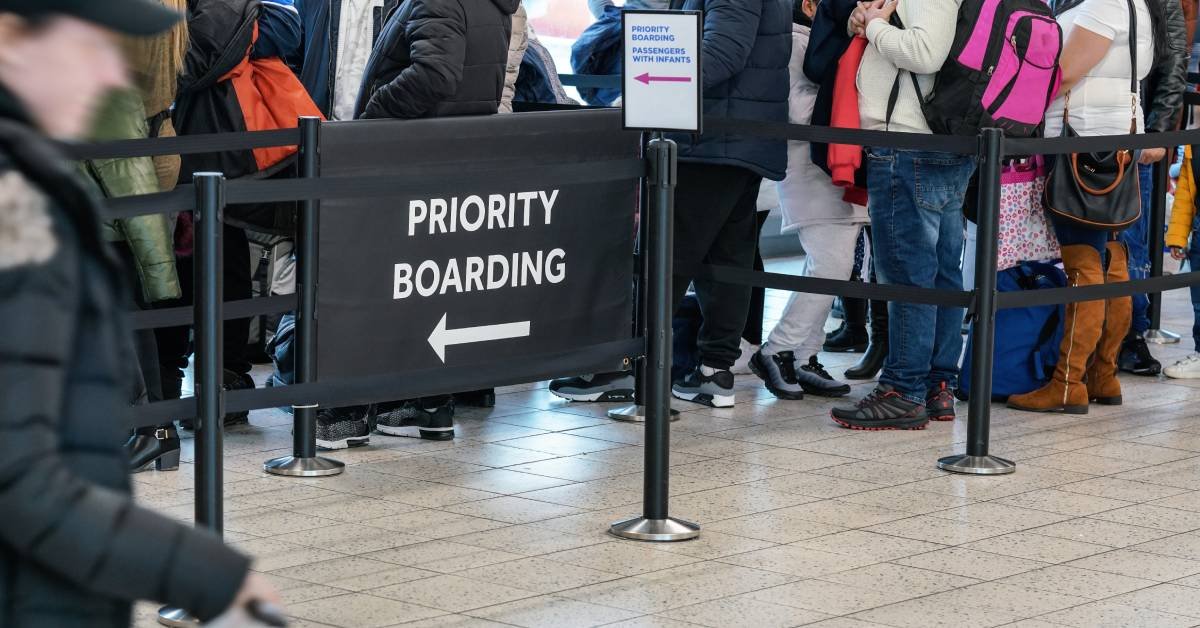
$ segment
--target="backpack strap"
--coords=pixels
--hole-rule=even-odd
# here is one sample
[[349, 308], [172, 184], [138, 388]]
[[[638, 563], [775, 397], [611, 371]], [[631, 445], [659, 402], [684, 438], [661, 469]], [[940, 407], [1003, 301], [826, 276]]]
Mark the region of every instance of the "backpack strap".
[[[916, 95], [919, 103], [923, 107], [925, 102], [925, 98], [920, 86], [916, 75], [905, 70], [897, 68], [897, 74], [890, 93], [886, 112], [885, 123], [885, 130], [890, 130], [890, 124], [898, 101], [901, 82], [901, 75], [907, 73], [910, 77]], [[890, 21], [891, 25], [901, 29], [905, 28], [904, 24], [899, 16], [898, 12], [894, 12]]]

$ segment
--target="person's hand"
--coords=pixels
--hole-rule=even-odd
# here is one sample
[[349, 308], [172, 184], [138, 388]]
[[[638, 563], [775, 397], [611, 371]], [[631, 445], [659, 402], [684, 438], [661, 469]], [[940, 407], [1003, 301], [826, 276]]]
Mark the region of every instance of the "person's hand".
[[1175, 246], [1169, 247], [1171, 256], [1174, 260], [1179, 261], [1183, 261], [1187, 258], [1187, 254], [1183, 248]]
[[869, 5], [865, 12], [864, 21], [865, 19], [864, 31], [865, 33], [865, 26], [878, 19], [882, 19], [885, 23], [889, 21], [895, 12], [898, 5], [898, 0], [876, 0], [878, 1]]
[[1167, 150], [1163, 148], [1142, 149], [1139, 161], [1140, 164], [1147, 165], [1156, 163], [1164, 159], [1167, 154]]
[[252, 602], [257, 601], [266, 602], [278, 606], [283, 606], [282, 598], [276, 587], [263, 575], [255, 572], [249, 572], [230, 608], [245, 608]]
[[866, 22], [865, 18], [867, 7], [871, 6], [874, 2], [859, 2], [852, 13], [848, 25], [848, 31], [855, 36], [865, 36], [865, 32]]

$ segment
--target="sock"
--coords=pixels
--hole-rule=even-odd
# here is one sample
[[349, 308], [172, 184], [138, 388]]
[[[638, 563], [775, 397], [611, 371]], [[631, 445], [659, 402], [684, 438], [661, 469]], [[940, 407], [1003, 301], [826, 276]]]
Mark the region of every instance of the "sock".
[[718, 372], [718, 369], [705, 365], [700, 365], [700, 373], [704, 376], [708, 377], [713, 375]]

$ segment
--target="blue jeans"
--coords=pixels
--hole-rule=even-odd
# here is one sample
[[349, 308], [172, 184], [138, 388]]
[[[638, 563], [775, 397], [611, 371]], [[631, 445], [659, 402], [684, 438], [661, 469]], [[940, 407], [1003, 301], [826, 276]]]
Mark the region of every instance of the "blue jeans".
[[[963, 201], [969, 180], [975, 168], [975, 157], [933, 152], [873, 148], [868, 151], [868, 184], [875, 270], [880, 283], [962, 291], [961, 259], [964, 241]], [[953, 389], [957, 384], [962, 343], [961, 331], [964, 309], [894, 302], [889, 304], [889, 353], [879, 380], [911, 401], [924, 404], [927, 392], [943, 382]]]
[[[1152, 166], [1139, 164], [1139, 172], [1142, 201], [1142, 213], [1140, 219], [1120, 234], [1121, 241], [1126, 244], [1128, 250], [1129, 272], [1131, 280], [1144, 279], [1150, 276], [1149, 228], [1153, 185]], [[1134, 294], [1133, 301], [1132, 331], [1142, 335], [1150, 328], [1149, 311], [1149, 300], [1146, 294]]]

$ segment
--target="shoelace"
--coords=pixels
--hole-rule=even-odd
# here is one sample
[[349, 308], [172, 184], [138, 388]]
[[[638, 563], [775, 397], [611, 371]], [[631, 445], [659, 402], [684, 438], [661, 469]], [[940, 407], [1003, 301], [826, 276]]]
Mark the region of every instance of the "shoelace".
[[781, 374], [783, 377], [784, 381], [790, 384], [798, 384], [798, 379], [795, 367], [795, 361], [794, 357], [790, 360], [781, 360], [778, 362]]
[[881, 392], [878, 388], [870, 393], [856, 404], [856, 408], [860, 409], [879, 403], [886, 397], [886, 393]]
[[819, 362], [815, 356], [812, 356], [809, 361], [808, 365], [804, 369], [813, 373], [823, 378], [823, 379], [832, 380], [832, 377]]

